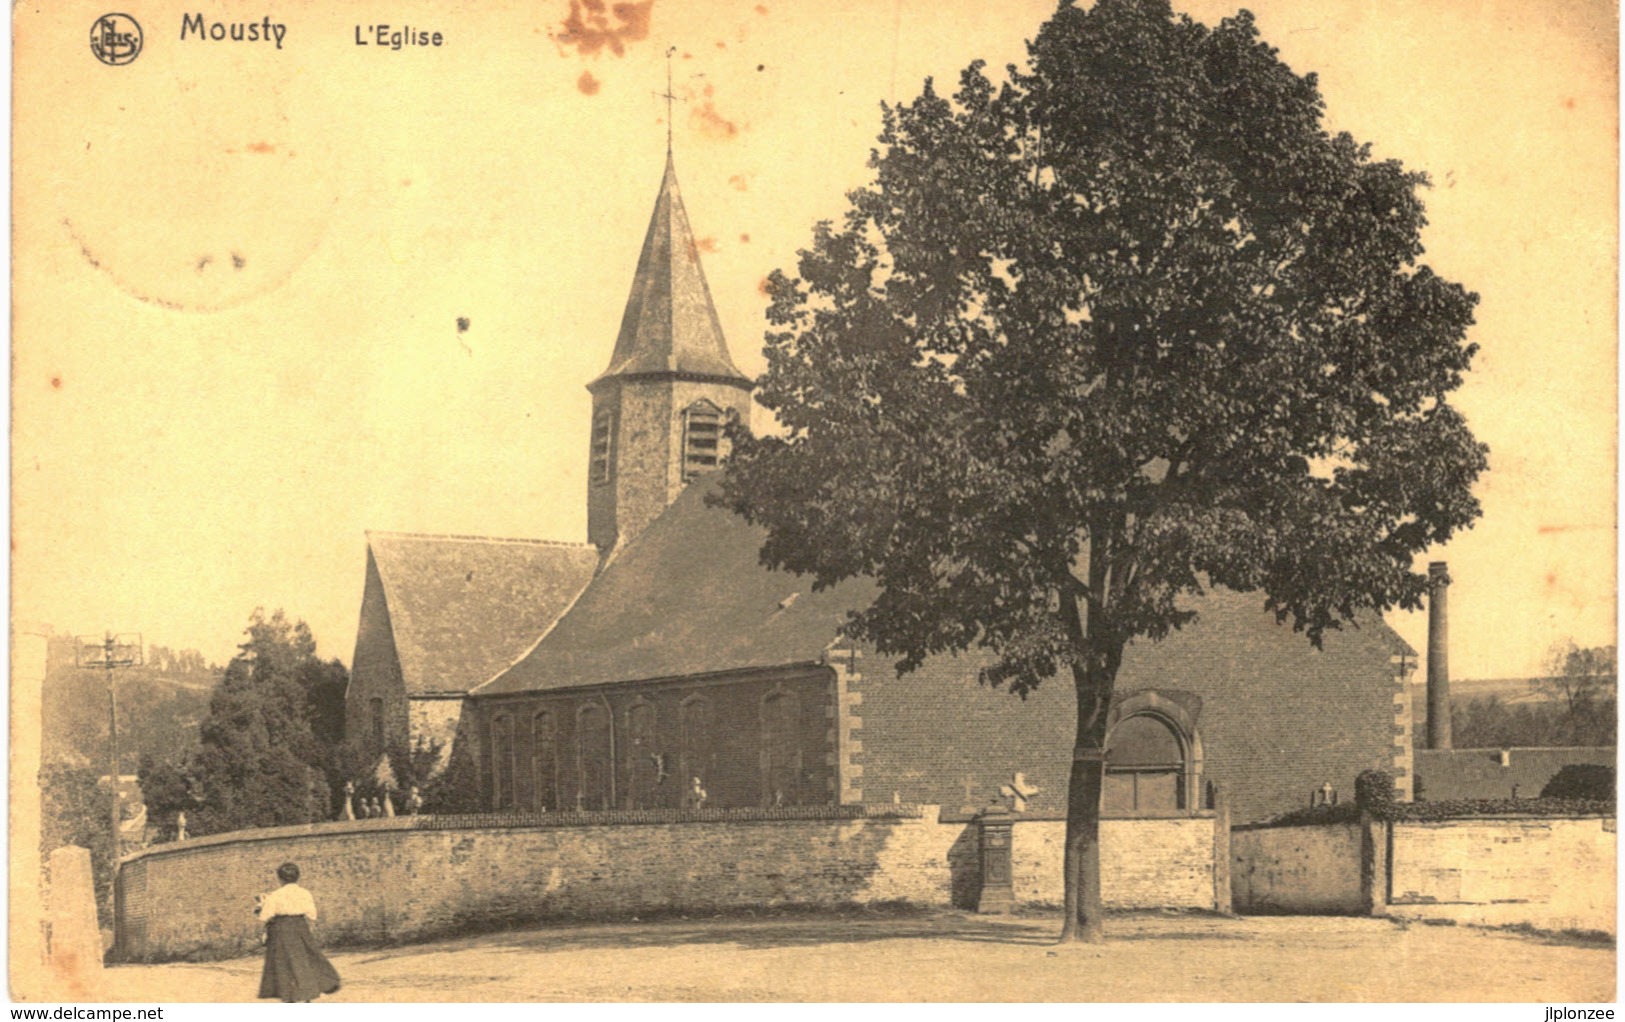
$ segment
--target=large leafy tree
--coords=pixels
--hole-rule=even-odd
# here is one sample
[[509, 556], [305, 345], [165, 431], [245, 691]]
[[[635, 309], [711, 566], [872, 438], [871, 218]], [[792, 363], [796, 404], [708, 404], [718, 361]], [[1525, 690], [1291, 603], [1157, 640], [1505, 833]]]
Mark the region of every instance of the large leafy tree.
[[1283, 65], [1245, 11], [1210, 28], [1173, 13], [1166, 0], [1100, 0], [1087, 11], [1065, 2], [1029, 46], [1029, 61], [996, 84], [974, 63], [950, 100], [927, 85], [917, 101], [886, 110], [871, 185], [852, 194], [844, 220], [820, 225], [796, 275], [771, 275], [767, 367], [757, 394], [784, 427], [782, 436], [739, 437], [721, 501], [768, 530], [763, 561], [830, 583], [860, 575], [876, 579], [879, 595], [847, 628], [910, 671], [932, 654], [980, 647], [988, 657], [983, 679], [1022, 694], [1060, 673], [1072, 681], [1079, 709], [1068, 798], [1065, 938], [1101, 938], [1098, 831], [1107, 713], [1126, 644], [1159, 638], [1192, 620], [1188, 597], [1214, 585], [1250, 592], [1313, 640], [1364, 612], [1419, 605], [1427, 583], [1411, 562], [1480, 514], [1471, 490], [1486, 455], [1448, 399], [1476, 351], [1465, 339], [1476, 297], [1420, 264], [1424, 177], [1323, 126], [1317, 82]]
[[1558, 731], [1563, 744], [1611, 744], [1616, 716], [1617, 694], [1617, 649], [1613, 646], [1582, 648], [1569, 641], [1552, 648], [1548, 655], [1545, 676], [1532, 680], [1531, 689], [1558, 704], [1561, 719]]
[[310, 822], [328, 818], [331, 810], [330, 778], [342, 733], [342, 691], [347, 678], [342, 664], [317, 658], [315, 639], [304, 621], [290, 621], [280, 609], [269, 616], [257, 608], [245, 630], [245, 638], [211, 698], [208, 714], [199, 728], [199, 750], [179, 761], [163, 760], [143, 763], [143, 784], [151, 784], [148, 808], [167, 824], [177, 811], [187, 811], [190, 832], [197, 835], [240, 829]]

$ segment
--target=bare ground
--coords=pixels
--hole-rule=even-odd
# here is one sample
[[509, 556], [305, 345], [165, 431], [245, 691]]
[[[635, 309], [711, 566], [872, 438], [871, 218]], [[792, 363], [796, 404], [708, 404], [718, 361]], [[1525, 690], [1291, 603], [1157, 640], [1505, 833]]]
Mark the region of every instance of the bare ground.
[[[331, 957], [346, 983], [333, 1001], [1148, 1001], [1613, 1001], [1615, 994], [1615, 947], [1597, 942], [1464, 927], [1407, 926], [1370, 918], [1131, 915], [1109, 919], [1107, 944], [1057, 947], [1059, 920], [1054, 914], [1009, 918], [934, 911], [896, 915], [791, 916], [553, 926], [391, 948], [334, 953]], [[213, 963], [117, 966], [105, 971], [106, 998], [126, 1002], [246, 1001], [256, 993], [260, 964], [256, 958]]]

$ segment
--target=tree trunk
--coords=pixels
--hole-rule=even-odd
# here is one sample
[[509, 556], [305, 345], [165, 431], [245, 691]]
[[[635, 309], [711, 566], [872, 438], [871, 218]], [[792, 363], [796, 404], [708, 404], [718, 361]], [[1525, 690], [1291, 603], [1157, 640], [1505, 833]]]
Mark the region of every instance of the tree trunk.
[[1063, 596], [1062, 611], [1074, 624], [1080, 648], [1091, 650], [1086, 664], [1073, 666], [1077, 703], [1077, 726], [1069, 780], [1064, 855], [1064, 919], [1061, 942], [1099, 942], [1104, 939], [1099, 837], [1100, 815], [1105, 766], [1105, 742], [1110, 702], [1121, 646], [1102, 656], [1099, 645], [1083, 642], [1084, 624], [1078, 619], [1076, 602]]
[[1104, 772], [1103, 752], [1096, 741], [1092, 749], [1081, 737], [1074, 749], [1074, 757], [1070, 773], [1064, 854], [1065, 917], [1060, 938], [1062, 942], [1099, 942], [1104, 939], [1099, 840], [1100, 806]]

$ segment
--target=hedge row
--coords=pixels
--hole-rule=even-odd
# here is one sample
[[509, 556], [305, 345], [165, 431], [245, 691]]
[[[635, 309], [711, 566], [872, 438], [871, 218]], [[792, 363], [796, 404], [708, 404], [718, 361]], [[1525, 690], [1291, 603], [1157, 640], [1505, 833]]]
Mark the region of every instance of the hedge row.
[[[1373, 818], [1400, 822], [1432, 822], [1486, 816], [1579, 816], [1612, 815], [1616, 812], [1616, 802], [1588, 799], [1537, 798], [1533, 799], [1464, 799], [1402, 803], [1373, 804], [1367, 808]], [[1264, 822], [1261, 826], [1272, 827], [1351, 823], [1360, 820], [1361, 806], [1351, 802], [1337, 805], [1308, 807], [1279, 815]]]

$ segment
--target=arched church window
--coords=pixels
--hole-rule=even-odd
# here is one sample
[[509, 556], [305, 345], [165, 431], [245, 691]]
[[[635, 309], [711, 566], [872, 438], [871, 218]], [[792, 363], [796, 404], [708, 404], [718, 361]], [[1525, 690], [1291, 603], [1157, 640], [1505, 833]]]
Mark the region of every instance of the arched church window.
[[799, 701], [793, 692], [777, 690], [763, 698], [761, 710], [763, 801], [766, 806], [793, 805], [800, 801], [801, 750], [799, 736]]
[[515, 804], [515, 755], [513, 718], [506, 714], [500, 714], [493, 719], [491, 748], [492, 764], [492, 807], [498, 810], [512, 808]]
[[1103, 810], [1120, 813], [1177, 811], [1186, 807], [1184, 745], [1172, 727], [1160, 716], [1143, 712], [1123, 719], [1108, 736], [1108, 756], [1103, 798]]
[[601, 410], [594, 416], [591, 443], [590, 478], [593, 484], [607, 483], [610, 479], [613, 471], [615, 420], [615, 411], [606, 408]]
[[603, 810], [613, 808], [611, 721], [606, 709], [594, 702], [581, 707], [577, 717], [577, 765], [578, 773], [577, 808], [585, 810]]
[[723, 414], [720, 408], [708, 401], [702, 400], [690, 406], [683, 412], [683, 444], [684, 458], [683, 471], [685, 480], [700, 472], [717, 467], [720, 463], [722, 436]]
[[626, 710], [626, 748], [628, 790], [626, 801], [629, 808], [651, 808], [658, 805], [659, 788], [667, 772], [664, 755], [657, 747], [654, 706], [647, 702], [636, 702]]
[[384, 700], [380, 697], [374, 697], [369, 700], [369, 715], [374, 751], [382, 751], [385, 745]]
[[544, 710], [536, 713], [532, 720], [532, 764], [535, 808], [539, 811], [555, 811], [559, 808], [558, 797], [558, 766], [556, 717], [551, 711]]
[[[690, 792], [694, 779], [699, 779], [702, 789], [709, 789], [712, 783], [715, 754], [711, 706], [703, 696], [693, 696], [683, 701], [680, 708], [679, 773], [683, 791]], [[709, 805], [717, 805], [718, 792], [709, 791]]]

